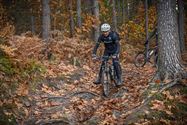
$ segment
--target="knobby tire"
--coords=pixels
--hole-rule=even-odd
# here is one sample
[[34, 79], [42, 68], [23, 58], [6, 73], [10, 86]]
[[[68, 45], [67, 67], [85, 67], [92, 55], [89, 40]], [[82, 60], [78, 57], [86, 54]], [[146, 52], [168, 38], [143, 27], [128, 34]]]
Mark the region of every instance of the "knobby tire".
[[143, 67], [146, 63], [146, 57], [144, 53], [145, 52], [140, 52], [135, 56], [135, 60], [134, 63], [136, 67]]

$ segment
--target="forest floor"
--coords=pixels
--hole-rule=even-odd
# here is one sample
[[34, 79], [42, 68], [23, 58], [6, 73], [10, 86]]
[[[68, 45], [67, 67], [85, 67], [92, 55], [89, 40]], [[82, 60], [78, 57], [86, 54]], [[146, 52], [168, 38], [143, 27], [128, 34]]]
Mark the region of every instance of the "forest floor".
[[[37, 38], [21, 37], [16, 36], [9, 40], [9, 44], [17, 48], [13, 58], [25, 68], [23, 73], [24, 79], [12, 97], [13, 98], [3, 102], [8, 104], [15, 103], [14, 115], [18, 124], [22, 125], [113, 125], [134, 124], [138, 125], [155, 124], [164, 124], [168, 125], [175, 124], [183, 124], [187, 123], [187, 93], [186, 80], [178, 81], [167, 81], [162, 82], [158, 80], [150, 81], [150, 79], [155, 75], [156, 68], [147, 63], [144, 67], [140, 68], [135, 67], [133, 63], [133, 56], [130, 55], [131, 51], [134, 51], [131, 46], [126, 45], [122, 48], [128, 49], [129, 53], [125, 50], [122, 50], [121, 57], [122, 55], [121, 61], [123, 76], [123, 85], [117, 88], [113, 85], [111, 85], [109, 97], [104, 97], [102, 93], [102, 86], [93, 84], [96, 78], [100, 64], [100, 62], [93, 63], [90, 57], [93, 46], [89, 43], [77, 42], [76, 39], [67, 39], [61, 42], [52, 41], [50, 45], [47, 45], [47, 50], [43, 51], [43, 41]], [[45, 72], [40, 75], [37, 73], [45, 69]], [[29, 58], [39, 59], [35, 62]], [[6, 111], [3, 111], [8, 115], [13, 114]], [[26, 75], [30, 72], [30, 76]], [[10, 50], [8, 48], [7, 54]]]
[[70, 75], [66, 75], [65, 78], [61, 78], [49, 79], [44, 81], [38, 89], [37, 87], [36, 93], [30, 95], [32, 106], [30, 107], [30, 111], [28, 117], [30, 120], [25, 124], [34, 124], [31, 122], [35, 122], [35, 124], [58, 124], [56, 123], [76, 124], [121, 124], [125, 123], [125, 118], [130, 114], [131, 110], [142, 104], [143, 100], [141, 96], [144, 91], [148, 86], [148, 81], [153, 75], [155, 70], [152, 66], [147, 66], [143, 68], [137, 68], [132, 64], [130, 63], [123, 66], [123, 79], [124, 81], [122, 86], [118, 88], [111, 84], [111, 92], [108, 98], [102, 95], [102, 85], [94, 85], [93, 82], [95, 79], [98, 71], [94, 64], [92, 67], [84, 66], [81, 68], [77, 68], [73, 69]]
[[[104, 97], [102, 94], [102, 85], [94, 85], [93, 82], [98, 71], [97, 69], [98, 67], [94, 65], [90, 67], [86, 66], [86, 65], [80, 68], [69, 66], [73, 69], [68, 73], [70, 74], [63, 77], [52, 79], [47, 79], [42, 82], [35, 92], [29, 95], [31, 101], [33, 102], [26, 101], [29, 108], [29, 114], [27, 114], [27, 119], [23, 124], [31, 125], [35, 124], [42, 125], [50, 125], [48, 124], [57, 125], [65, 124], [76, 125], [99, 125], [97, 124], [106, 125], [114, 124], [112, 125], [133, 124], [152, 124], [154, 120], [155, 124], [169, 124], [173, 123], [177, 119], [172, 119], [174, 116], [174, 112], [171, 111], [171, 104], [166, 104], [170, 101], [179, 98], [180, 102], [185, 104], [184, 98], [178, 97], [180, 95], [173, 95], [168, 91], [163, 92], [163, 96], [158, 94], [156, 100], [147, 99], [152, 96], [160, 90], [161, 86], [159, 81], [156, 83], [152, 83], [154, 87], [150, 88], [151, 84], [149, 81], [151, 77], [153, 77], [155, 70], [152, 66], [148, 65], [143, 68], [137, 68], [131, 63], [123, 65], [123, 79], [124, 81], [122, 86], [118, 88], [111, 85], [111, 92], [109, 97]], [[186, 107], [181, 117], [182, 121], [178, 121], [179, 125], [180, 124], [186, 123]], [[153, 114], [151, 110], [162, 111], [161, 117], [157, 115], [160, 113]], [[168, 121], [164, 119], [163, 114], [167, 117], [169, 117]], [[149, 103], [145, 104], [147, 100], [151, 101]], [[167, 101], [163, 101], [164, 97]], [[135, 113], [140, 112], [140, 115]]]

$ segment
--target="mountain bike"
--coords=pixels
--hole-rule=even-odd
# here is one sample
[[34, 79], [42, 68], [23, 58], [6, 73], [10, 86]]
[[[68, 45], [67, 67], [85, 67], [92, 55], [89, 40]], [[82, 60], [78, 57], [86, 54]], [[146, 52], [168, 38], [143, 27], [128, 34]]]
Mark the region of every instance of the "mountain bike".
[[[110, 86], [113, 82], [114, 83], [116, 87], [117, 85], [117, 77], [116, 73], [114, 69], [113, 62], [110, 60], [112, 60], [112, 56], [105, 56], [103, 57], [98, 58], [101, 62], [104, 61], [104, 65], [100, 68], [102, 68], [102, 72], [101, 81], [103, 88], [103, 95], [107, 97], [109, 96], [110, 90]], [[120, 71], [120, 75], [121, 73], [121, 67], [119, 67]]]
[[138, 53], [135, 57], [134, 63], [136, 67], [142, 67], [148, 62], [154, 65], [155, 66], [157, 66], [158, 55], [157, 48], [158, 50], [157, 46], [151, 49], [147, 49], [147, 47], [145, 47], [144, 51]]

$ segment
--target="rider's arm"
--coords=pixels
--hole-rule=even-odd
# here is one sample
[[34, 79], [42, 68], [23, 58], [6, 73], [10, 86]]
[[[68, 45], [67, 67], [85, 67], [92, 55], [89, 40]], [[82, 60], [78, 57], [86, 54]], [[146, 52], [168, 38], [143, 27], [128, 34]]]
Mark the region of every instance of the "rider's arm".
[[99, 36], [98, 41], [96, 43], [92, 53], [94, 55], [96, 55], [98, 47], [99, 47], [101, 40], [101, 36]]
[[115, 54], [118, 55], [120, 51], [120, 42], [119, 44], [120, 39], [119, 36], [115, 31], [113, 35], [113, 40], [115, 41], [117, 49], [116, 47], [116, 51]]
[[118, 55], [120, 51], [120, 45], [119, 41], [116, 41], [117, 48], [115, 54], [117, 54]]

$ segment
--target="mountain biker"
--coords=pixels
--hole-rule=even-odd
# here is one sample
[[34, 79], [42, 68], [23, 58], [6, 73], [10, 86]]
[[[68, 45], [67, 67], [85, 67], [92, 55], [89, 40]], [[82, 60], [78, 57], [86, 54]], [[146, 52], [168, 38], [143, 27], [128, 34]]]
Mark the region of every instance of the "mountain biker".
[[[103, 58], [107, 60], [107, 57], [112, 56], [112, 60], [115, 72], [116, 72], [117, 80], [117, 84], [119, 87], [122, 83], [121, 76], [120, 66], [121, 68], [119, 61], [120, 44], [119, 41], [120, 41], [119, 34], [117, 32], [113, 31], [111, 31], [111, 28], [109, 24], [107, 23], [105, 23], [101, 25], [101, 30], [102, 34], [99, 37], [93, 50], [92, 56], [93, 60], [97, 58], [96, 54], [97, 52], [98, 46], [99, 48], [100, 43], [104, 43], [105, 48], [103, 56], [104, 57], [106, 58]], [[104, 61], [103, 59], [100, 69], [99, 74], [97, 80], [93, 83], [95, 84], [99, 84], [101, 83], [102, 71], [102, 66], [104, 65]]]

